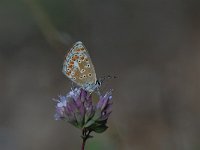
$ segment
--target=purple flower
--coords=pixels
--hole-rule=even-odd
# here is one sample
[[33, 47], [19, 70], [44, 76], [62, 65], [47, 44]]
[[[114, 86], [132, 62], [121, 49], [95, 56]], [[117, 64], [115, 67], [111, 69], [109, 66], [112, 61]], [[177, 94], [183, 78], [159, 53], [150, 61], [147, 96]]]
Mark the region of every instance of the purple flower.
[[98, 102], [94, 103], [92, 99], [92, 94], [86, 91], [81, 88], [77, 88], [72, 90], [64, 96], [59, 96], [57, 101], [55, 117], [56, 120], [66, 120], [73, 125], [77, 127], [82, 129], [86, 129], [89, 131], [94, 131], [99, 133], [104, 132], [107, 128], [106, 123], [111, 111], [112, 101], [111, 103], [112, 95], [112, 90], [108, 91], [105, 95], [102, 95], [98, 96]]

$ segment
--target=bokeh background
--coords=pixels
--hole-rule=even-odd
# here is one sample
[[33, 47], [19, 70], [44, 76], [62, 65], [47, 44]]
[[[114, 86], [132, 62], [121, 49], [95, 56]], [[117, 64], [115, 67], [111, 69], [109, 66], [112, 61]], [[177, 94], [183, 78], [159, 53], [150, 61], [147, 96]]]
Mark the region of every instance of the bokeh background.
[[104, 134], [92, 134], [96, 137], [89, 140], [86, 146], [88, 150], [183, 150], [200, 150], [200, 0], [194, 0], [93, 0], [0, 0], [0, 91], [1, 95], [0, 104], [0, 150], [79, 150], [81, 144], [80, 131], [65, 122], [54, 120], [55, 102], [51, 99], [70, 90], [71, 82], [61, 73], [64, 56], [73, 43], [79, 40], [83, 41], [89, 52], [95, 66], [98, 77], [105, 75], [115, 75], [119, 78], [106, 81], [104, 88], [115, 88], [113, 98], [114, 102], [112, 114], [108, 122], [109, 128]]

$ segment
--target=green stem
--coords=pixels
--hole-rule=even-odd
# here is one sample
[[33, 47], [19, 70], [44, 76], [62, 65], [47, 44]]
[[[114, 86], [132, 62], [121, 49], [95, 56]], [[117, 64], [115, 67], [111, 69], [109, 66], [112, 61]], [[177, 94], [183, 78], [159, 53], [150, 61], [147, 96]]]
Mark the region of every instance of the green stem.
[[90, 131], [85, 128], [82, 130], [82, 140], [83, 138], [82, 145], [82, 149], [80, 150], [84, 150], [85, 148], [86, 141], [90, 136], [91, 131]]

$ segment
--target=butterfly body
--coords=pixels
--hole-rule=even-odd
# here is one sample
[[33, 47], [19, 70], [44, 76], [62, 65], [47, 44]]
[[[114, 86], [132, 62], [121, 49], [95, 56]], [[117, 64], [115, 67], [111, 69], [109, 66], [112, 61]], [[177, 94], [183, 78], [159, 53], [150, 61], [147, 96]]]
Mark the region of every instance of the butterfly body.
[[73, 46], [65, 57], [65, 59], [63, 64], [63, 68], [62, 72], [71, 80], [79, 86], [86, 90], [90, 92], [92, 92], [98, 87], [96, 75], [95, 70], [88, 52], [82, 42], [78, 41]]

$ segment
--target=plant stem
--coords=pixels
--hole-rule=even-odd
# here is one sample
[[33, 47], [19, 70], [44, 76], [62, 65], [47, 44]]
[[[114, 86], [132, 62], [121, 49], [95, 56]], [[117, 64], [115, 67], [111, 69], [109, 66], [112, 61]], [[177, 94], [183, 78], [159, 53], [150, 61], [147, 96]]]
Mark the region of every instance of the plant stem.
[[82, 149], [80, 150], [84, 150], [85, 147], [86, 139], [83, 139], [82, 145]]
[[82, 131], [82, 140], [83, 138], [82, 145], [82, 149], [80, 150], [84, 150], [85, 148], [86, 141], [90, 136], [91, 131], [88, 130], [84, 128]]

